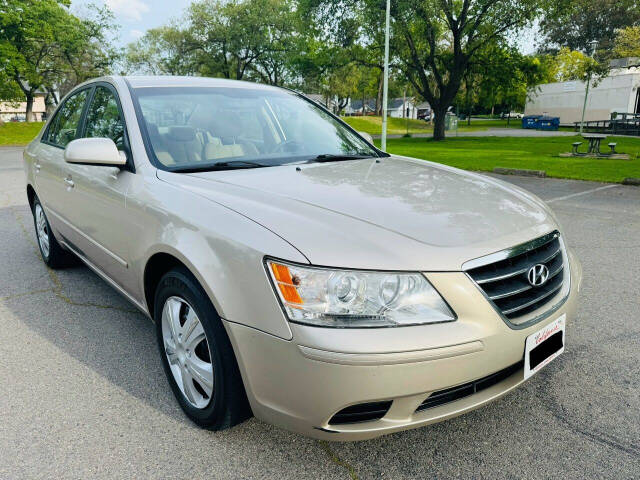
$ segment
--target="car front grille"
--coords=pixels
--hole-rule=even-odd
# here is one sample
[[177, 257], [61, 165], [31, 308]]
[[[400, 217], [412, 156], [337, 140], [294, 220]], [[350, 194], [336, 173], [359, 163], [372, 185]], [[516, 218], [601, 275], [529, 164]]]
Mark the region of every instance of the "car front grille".
[[[512, 323], [519, 324], [518, 319], [548, 304], [562, 288], [565, 277], [564, 267], [565, 261], [562, 243], [558, 232], [554, 232], [517, 247], [469, 262], [471, 268], [466, 269], [467, 273], [484, 292], [497, 309]], [[529, 279], [530, 271], [535, 265], [545, 265], [548, 276], [545, 282], [538, 286], [532, 285]]]

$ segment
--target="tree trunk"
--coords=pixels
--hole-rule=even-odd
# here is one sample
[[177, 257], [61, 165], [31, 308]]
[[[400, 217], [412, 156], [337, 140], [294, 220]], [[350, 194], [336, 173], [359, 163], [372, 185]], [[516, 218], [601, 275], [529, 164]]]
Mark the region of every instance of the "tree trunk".
[[33, 106], [34, 102], [34, 96], [32, 92], [29, 92], [25, 94], [26, 98], [26, 122], [33, 122], [34, 120]]
[[434, 124], [433, 139], [437, 141], [445, 139], [445, 124], [446, 108], [442, 109], [434, 109]]

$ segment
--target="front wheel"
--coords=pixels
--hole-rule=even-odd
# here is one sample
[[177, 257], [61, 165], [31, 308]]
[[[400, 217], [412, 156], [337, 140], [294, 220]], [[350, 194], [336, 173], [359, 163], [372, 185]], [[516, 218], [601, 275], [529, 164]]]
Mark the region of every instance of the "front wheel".
[[214, 430], [229, 428], [249, 417], [251, 413], [238, 367], [230, 342], [221, 321], [207, 295], [190, 272], [180, 268], [163, 275], [156, 292], [154, 313], [159, 349], [164, 369], [171, 387], [182, 409], [192, 421], [202, 427]]

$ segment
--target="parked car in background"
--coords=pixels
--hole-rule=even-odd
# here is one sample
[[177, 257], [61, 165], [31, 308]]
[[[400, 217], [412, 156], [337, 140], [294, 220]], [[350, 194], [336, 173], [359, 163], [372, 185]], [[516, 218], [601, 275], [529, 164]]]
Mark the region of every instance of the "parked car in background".
[[582, 271], [553, 212], [537, 197], [499, 180], [425, 161], [383, 153], [338, 118], [294, 92], [270, 86], [219, 79], [187, 77], [103, 77], [73, 88], [23, 155], [27, 190], [42, 259], [51, 268], [61, 268], [76, 256], [155, 322], [160, 358], [172, 391], [186, 415], [199, 425], [216, 430], [235, 425], [251, 415], [312, 437], [334, 440], [359, 440], [441, 421], [477, 408], [512, 390], [564, 352], [566, 322], [573, 319]]

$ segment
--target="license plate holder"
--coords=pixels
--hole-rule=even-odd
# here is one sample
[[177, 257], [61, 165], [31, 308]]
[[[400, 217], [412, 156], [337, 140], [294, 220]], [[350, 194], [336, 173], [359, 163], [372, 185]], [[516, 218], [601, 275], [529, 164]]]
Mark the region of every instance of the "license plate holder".
[[566, 315], [563, 314], [553, 322], [536, 332], [528, 336], [525, 343], [525, 352], [524, 379], [527, 379], [539, 371], [564, 352], [565, 340], [565, 335]]

